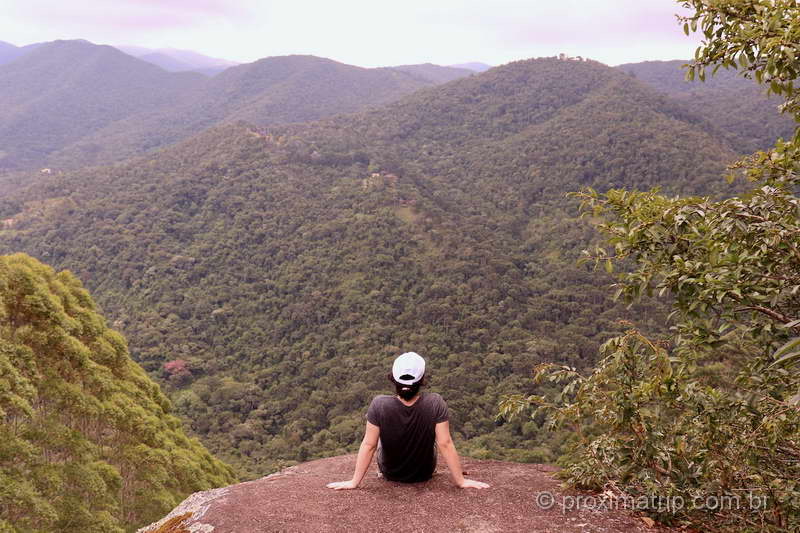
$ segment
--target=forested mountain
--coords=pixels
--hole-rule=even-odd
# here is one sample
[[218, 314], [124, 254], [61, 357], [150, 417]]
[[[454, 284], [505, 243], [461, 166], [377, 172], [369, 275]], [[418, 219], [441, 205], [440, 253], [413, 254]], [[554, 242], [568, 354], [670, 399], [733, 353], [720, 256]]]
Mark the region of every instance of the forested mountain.
[[474, 74], [474, 71], [464, 68], [451, 67], [441, 66], [429, 63], [424, 64], [406, 65], [392, 67], [393, 69], [408, 73], [435, 83], [444, 83]]
[[0, 257], [0, 457], [0, 530], [11, 532], [56, 531], [66, 533], [104, 533], [130, 531], [159, 517], [190, 493], [234, 481], [231, 469], [212, 457], [200, 443], [184, 435], [179, 419], [170, 414], [171, 404], [158, 387], [129, 356], [125, 338], [107, 326], [87, 291], [70, 272], [58, 272], [23, 254]]
[[[584, 366], [592, 363], [599, 343], [626, 326], [616, 322], [632, 312], [611, 304], [602, 276], [574, 264], [579, 250], [595, 239], [591, 226], [576, 217], [574, 204], [563, 193], [585, 186], [663, 187], [669, 193], [723, 192], [722, 170], [736, 156], [724, 140], [713, 137], [709, 124], [625, 73], [594, 62], [542, 59], [518, 62], [418, 92], [383, 108], [311, 123], [259, 128], [242, 124], [220, 126], [165, 151], [116, 166], [48, 176], [36, 186], [8, 200], [19, 208], [0, 229], [0, 251], [25, 251], [60, 268], [69, 268], [85, 281], [114, 322], [131, 340], [132, 356], [169, 388], [178, 408], [212, 450], [250, 475], [267, 472], [284, 462], [351, 450], [361, 436], [364, 409], [373, 393], [387, 390], [386, 376], [392, 356], [411, 349], [428, 357], [432, 389], [442, 393], [451, 407], [453, 429], [464, 450], [476, 456], [551, 461], [562, 439], [540, 431], [534, 421], [496, 426], [495, 415], [499, 394], [529, 390], [532, 365], [544, 360]], [[657, 329], [662, 319], [656, 306], [633, 309], [645, 329]], [[231, 86], [248, 87], [249, 73], [238, 66], [221, 76]], [[327, 73], [342, 67], [304, 58]]]
[[174, 72], [183, 71], [192, 71], [204, 73], [212, 72], [216, 74], [238, 63], [222, 59], [209, 57], [193, 51], [168, 48], [152, 49], [135, 46], [114, 46], [118, 49], [132, 56], [157, 65], [166, 70]]
[[[417, 90], [471, 74], [468, 70], [427, 64], [375, 69], [365, 69], [311, 56], [273, 57], [229, 68], [210, 79], [194, 72], [170, 73], [113, 48], [82, 41], [58, 41], [22, 48], [6, 47], [12, 54], [27, 50], [24, 56], [0, 68], [0, 170], [53, 167], [59, 170], [119, 160], [179, 141], [214, 125], [242, 120], [261, 125], [309, 121], [390, 102]], [[723, 136], [737, 152], [743, 153], [768, 145], [772, 138], [791, 132], [791, 122], [774, 114], [775, 101], [764, 98], [752, 84], [725, 74], [707, 86], [682, 82], [679, 62], [650, 62], [619, 67], [680, 101], [689, 113], [706, 119], [715, 136]], [[170, 55], [165, 61], [182, 61]], [[186, 60], [201, 61], [192, 55]]]
[[[154, 147], [170, 144], [217, 124], [241, 120], [261, 125], [309, 121], [340, 113], [353, 112], [370, 105], [386, 103], [418, 89], [432, 85], [434, 81], [391, 69], [366, 69], [312, 56], [284, 56], [267, 58], [251, 63], [232, 67], [207, 81], [193, 92], [184, 96], [181, 103], [166, 110], [157, 109], [95, 131], [85, 142], [103, 147], [95, 154], [94, 161], [107, 161], [119, 159], [121, 155], [135, 155]], [[70, 146], [54, 159], [57, 164], [85, 160], [82, 150]]]
[[[57, 41], [38, 46], [23, 57], [0, 67], [0, 169], [32, 166], [45, 162], [54, 151], [77, 141], [113, 122], [144, 111], [168, 107], [176, 104], [184, 93], [205, 79], [202, 75], [194, 73], [170, 74], [157, 67], [131, 57], [109, 46], [99, 46], [83, 41]], [[99, 147], [90, 142], [79, 147], [89, 155]]]
[[389, 68], [365, 69], [310, 56], [274, 57], [231, 68], [211, 79], [196, 72], [170, 73], [109, 46], [98, 46], [85, 41], [56, 41], [38, 46], [18, 60], [0, 67], [0, 171], [40, 167], [73, 168], [94, 163], [116, 161], [180, 140], [216, 124], [244, 119], [260, 125], [313, 120], [339, 113], [352, 112], [374, 104], [382, 104], [445, 79], [449, 70], [426, 69], [426, 77]]
[[719, 133], [726, 138], [737, 151], [745, 154], [770, 147], [778, 137], [788, 139], [793, 135], [794, 123], [790, 116], [779, 115], [776, 111], [782, 100], [776, 97], [767, 97], [763, 88], [732, 70], [719, 69], [713, 77], [710, 71], [705, 82], [685, 80], [685, 71], [682, 67], [687, 61], [676, 60], [672, 61], [653, 61], [621, 65], [617, 67], [681, 102], [694, 114], [705, 119], [718, 128]]

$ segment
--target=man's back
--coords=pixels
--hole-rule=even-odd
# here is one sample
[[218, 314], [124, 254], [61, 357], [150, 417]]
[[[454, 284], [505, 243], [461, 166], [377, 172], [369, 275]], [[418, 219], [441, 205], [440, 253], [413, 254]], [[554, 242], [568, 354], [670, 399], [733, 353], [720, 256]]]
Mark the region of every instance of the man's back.
[[374, 397], [367, 412], [367, 420], [380, 428], [380, 446], [378, 458], [378, 466], [386, 478], [393, 481], [412, 482], [423, 481], [430, 478], [435, 467], [435, 424], [448, 420], [448, 412], [446, 404], [439, 394], [435, 393], [422, 392], [412, 405], [405, 405], [397, 396], [381, 395]]

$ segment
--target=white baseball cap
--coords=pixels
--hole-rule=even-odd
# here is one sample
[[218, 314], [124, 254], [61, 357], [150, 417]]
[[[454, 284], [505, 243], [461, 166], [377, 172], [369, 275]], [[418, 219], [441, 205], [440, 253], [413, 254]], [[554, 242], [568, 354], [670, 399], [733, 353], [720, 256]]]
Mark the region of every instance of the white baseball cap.
[[425, 361], [421, 356], [414, 352], [407, 352], [397, 357], [394, 362], [392, 370], [393, 377], [395, 381], [404, 385], [411, 385], [418, 382], [423, 376], [425, 372]]

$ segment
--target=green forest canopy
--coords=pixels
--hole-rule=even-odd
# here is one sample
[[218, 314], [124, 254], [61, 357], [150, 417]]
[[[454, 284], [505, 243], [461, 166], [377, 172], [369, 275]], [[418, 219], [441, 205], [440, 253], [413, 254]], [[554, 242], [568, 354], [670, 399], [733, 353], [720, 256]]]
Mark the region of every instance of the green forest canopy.
[[231, 483], [235, 478], [231, 469], [216, 459], [195, 439], [186, 437], [166, 395], [129, 356], [125, 338], [107, 326], [87, 291], [69, 271], [57, 272], [24, 254], [0, 256], [0, 453], [0, 530], [21, 533], [44, 531], [84, 533], [127, 532], [161, 517], [192, 492]]
[[[602, 278], [575, 263], [579, 250], [594, 242], [594, 232], [563, 194], [587, 184], [600, 188], [661, 185], [667, 192], [725, 192], [720, 173], [737, 155], [708, 123], [624, 73], [598, 63], [550, 58], [517, 62], [411, 95], [385, 108], [308, 124], [262, 128], [239, 124], [214, 129], [170, 149], [110, 168], [90, 169], [49, 177], [10, 199], [23, 207], [12, 227], [0, 232], [0, 251], [20, 250], [78, 275], [90, 287], [106, 313], [131, 340], [132, 357], [168, 388], [178, 410], [213, 452], [251, 476], [266, 473], [288, 462], [352, 451], [363, 425], [363, 410], [372, 394], [385, 391], [388, 362], [400, 350], [417, 350], [430, 360], [432, 387], [447, 398], [461, 447], [473, 455], [531, 461], [554, 461], [565, 436], [540, 433], [536, 422], [496, 425], [495, 406], [501, 394], [530, 389], [529, 371], [537, 362], [554, 361], [583, 366], [593, 364], [598, 345], [623, 329], [616, 321], [630, 313], [610, 300]], [[663, 320], [657, 304], [636, 307], [643, 328], [658, 331]]]

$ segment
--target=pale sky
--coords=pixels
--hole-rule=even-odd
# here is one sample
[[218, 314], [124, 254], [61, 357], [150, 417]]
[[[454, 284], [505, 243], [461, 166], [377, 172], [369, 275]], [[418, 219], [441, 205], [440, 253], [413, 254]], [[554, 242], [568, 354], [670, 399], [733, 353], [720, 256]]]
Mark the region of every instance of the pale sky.
[[239, 62], [249, 62], [263, 57], [292, 54], [311, 54], [366, 67], [432, 62], [443, 65], [474, 61], [496, 65], [519, 59], [564, 53], [584, 56], [610, 65], [654, 59], [690, 59], [699, 39], [686, 37], [674, 16], [682, 9], [676, 0], [317, 0], [0, 0], [0, 39], [19, 46], [42, 41], [83, 38], [98, 44], [135, 45], [153, 48], [168, 47], [186, 49]]

